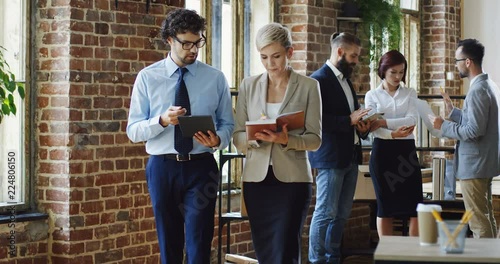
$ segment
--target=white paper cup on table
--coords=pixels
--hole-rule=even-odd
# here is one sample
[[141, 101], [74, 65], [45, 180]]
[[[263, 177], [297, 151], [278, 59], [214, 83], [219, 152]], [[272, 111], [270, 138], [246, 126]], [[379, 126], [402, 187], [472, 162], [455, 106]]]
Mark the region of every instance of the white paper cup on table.
[[432, 211], [435, 210], [439, 212], [443, 211], [440, 205], [432, 204], [425, 204], [419, 203], [417, 207], [419, 236], [420, 245], [424, 246], [428, 246], [437, 244], [438, 232], [437, 223], [436, 225], [436, 220], [432, 214]]

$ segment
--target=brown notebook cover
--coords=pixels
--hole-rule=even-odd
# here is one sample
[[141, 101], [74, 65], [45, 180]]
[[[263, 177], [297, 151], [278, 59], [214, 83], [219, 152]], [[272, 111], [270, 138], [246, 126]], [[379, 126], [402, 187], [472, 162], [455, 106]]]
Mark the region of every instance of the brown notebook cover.
[[251, 121], [246, 121], [246, 126], [247, 140], [256, 140], [255, 133], [260, 132], [266, 129], [273, 131], [280, 131], [284, 124], [288, 124], [287, 127], [288, 131], [303, 128], [305, 124], [305, 114], [303, 110], [299, 111], [286, 113], [280, 115], [275, 119], [266, 119]]

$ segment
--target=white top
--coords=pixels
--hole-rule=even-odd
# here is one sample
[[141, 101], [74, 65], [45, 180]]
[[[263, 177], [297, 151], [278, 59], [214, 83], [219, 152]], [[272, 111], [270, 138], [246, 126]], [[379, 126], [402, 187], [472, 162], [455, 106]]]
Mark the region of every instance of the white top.
[[[282, 104], [281, 102], [279, 103], [266, 103], [267, 118], [270, 119], [275, 119], [279, 114], [279, 110]], [[271, 154], [270, 156], [270, 160], [269, 164], [270, 166], [274, 165], [272, 163]]]
[[[330, 60], [327, 60], [326, 63], [331, 69], [337, 78], [343, 90], [348, 102], [351, 113], [355, 110], [354, 107], [354, 99], [348, 83], [342, 72], [341, 72], [332, 64]], [[356, 144], [359, 142], [359, 138], [357, 134], [355, 129], [353, 127], [354, 135], [354, 144]]]
[[[409, 98], [418, 98], [415, 90], [405, 87], [401, 85], [397, 90], [393, 96], [386, 92], [381, 85], [374, 90], [371, 90], [366, 93], [365, 100], [365, 107], [373, 109], [369, 113], [380, 112], [384, 113], [384, 118], [387, 122], [387, 128], [380, 128], [372, 132], [374, 137], [384, 139], [392, 139], [391, 132], [402, 126], [411, 126], [416, 124], [418, 119], [418, 113], [414, 105]], [[412, 134], [404, 138], [395, 138], [398, 139], [414, 139], [414, 135]]]
[[268, 119], [273, 119], [277, 117], [279, 113], [279, 110], [282, 104], [281, 102], [279, 103], [266, 103], [266, 108], [267, 113], [266, 114]]

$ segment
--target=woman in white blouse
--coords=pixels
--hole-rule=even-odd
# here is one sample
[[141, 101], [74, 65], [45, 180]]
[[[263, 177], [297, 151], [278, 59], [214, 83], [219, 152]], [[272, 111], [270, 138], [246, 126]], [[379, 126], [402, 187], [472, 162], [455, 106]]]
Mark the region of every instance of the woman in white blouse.
[[392, 235], [394, 217], [410, 217], [409, 234], [413, 236], [418, 236], [418, 225], [416, 215], [417, 204], [422, 201], [422, 181], [419, 161], [417, 156], [413, 132], [418, 116], [415, 106], [411, 102], [411, 98], [417, 98], [416, 90], [404, 86], [407, 64], [405, 57], [398, 51], [392, 50], [382, 56], [379, 63], [378, 74], [382, 81], [381, 85], [377, 88], [368, 92], [365, 98], [365, 107], [370, 108], [374, 111], [384, 113], [384, 118], [372, 122], [371, 129], [374, 139], [370, 160], [370, 172], [376, 193], [378, 210], [377, 215], [377, 228], [379, 236], [386, 235]]

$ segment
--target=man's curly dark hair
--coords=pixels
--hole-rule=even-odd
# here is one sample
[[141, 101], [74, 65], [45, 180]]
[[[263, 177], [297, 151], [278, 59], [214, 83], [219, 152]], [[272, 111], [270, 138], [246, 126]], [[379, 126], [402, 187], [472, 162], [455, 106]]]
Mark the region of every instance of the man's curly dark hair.
[[198, 15], [195, 11], [187, 9], [179, 8], [181, 9], [176, 9], [170, 12], [165, 19], [162, 24], [161, 30], [161, 34], [163, 41], [167, 42], [167, 37], [174, 37], [178, 34], [183, 34], [187, 32], [190, 32], [194, 34], [197, 34], [205, 31], [206, 27], [206, 20], [202, 17]]

